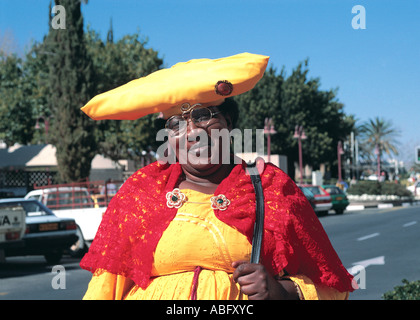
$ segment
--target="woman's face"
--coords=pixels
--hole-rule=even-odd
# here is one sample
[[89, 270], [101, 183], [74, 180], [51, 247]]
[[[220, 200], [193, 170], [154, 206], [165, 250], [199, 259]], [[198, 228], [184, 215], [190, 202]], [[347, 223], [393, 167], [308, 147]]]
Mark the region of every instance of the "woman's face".
[[169, 135], [168, 141], [183, 169], [197, 176], [204, 176], [212, 173], [218, 169], [221, 165], [230, 161], [230, 138], [229, 133], [231, 129], [229, 116], [225, 116], [221, 113], [216, 113], [220, 110], [213, 104], [203, 104], [195, 108], [201, 108], [210, 107], [216, 114], [204, 125], [197, 125], [190, 119], [189, 115], [185, 117], [187, 122], [182, 124], [187, 127], [178, 135]]

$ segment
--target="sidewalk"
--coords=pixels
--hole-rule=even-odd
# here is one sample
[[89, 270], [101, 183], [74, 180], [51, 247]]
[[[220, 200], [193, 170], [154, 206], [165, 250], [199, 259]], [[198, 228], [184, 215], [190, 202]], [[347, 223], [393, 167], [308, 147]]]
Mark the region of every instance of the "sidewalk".
[[362, 210], [372, 208], [380, 208], [378, 209], [384, 208], [401, 207], [416, 206], [420, 206], [420, 200], [413, 200], [412, 202], [396, 201], [350, 201], [350, 203], [345, 210], [350, 211]]

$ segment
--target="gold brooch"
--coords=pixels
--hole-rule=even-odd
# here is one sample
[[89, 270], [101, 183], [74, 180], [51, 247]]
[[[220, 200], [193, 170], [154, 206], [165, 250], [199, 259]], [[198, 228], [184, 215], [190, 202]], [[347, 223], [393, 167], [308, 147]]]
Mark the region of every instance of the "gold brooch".
[[186, 196], [177, 188], [176, 188], [171, 192], [166, 193], [167, 205], [169, 208], [180, 208], [186, 200]]
[[[187, 201], [187, 199], [186, 195], [181, 192], [179, 188], [175, 188], [172, 192], [167, 192], [166, 196], [167, 202], [167, 206], [170, 208], [175, 208], [179, 209], [185, 202], [194, 203], [206, 203], [204, 202], [199, 202]], [[212, 196], [210, 199], [211, 204], [211, 208], [215, 210], [219, 210], [223, 211], [227, 209], [227, 208], [230, 204], [230, 200], [228, 200], [226, 196], [222, 194], [221, 194], [217, 196]]]
[[213, 209], [217, 209], [223, 211], [227, 209], [227, 208], [230, 204], [230, 200], [227, 199], [225, 195], [221, 194], [220, 195], [211, 197], [211, 206]]

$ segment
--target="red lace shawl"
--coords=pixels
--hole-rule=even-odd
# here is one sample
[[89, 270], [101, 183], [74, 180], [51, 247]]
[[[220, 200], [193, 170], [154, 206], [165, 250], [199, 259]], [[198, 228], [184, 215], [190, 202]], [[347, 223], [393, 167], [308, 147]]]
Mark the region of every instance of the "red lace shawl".
[[[109, 205], [93, 242], [89, 250], [80, 263], [81, 267], [92, 272], [99, 268], [130, 278], [143, 289], [149, 285], [154, 252], [162, 234], [176, 215], [177, 209], [166, 207], [166, 193], [178, 186], [182, 172], [180, 164], [166, 165], [155, 162], [132, 175], [125, 183]], [[352, 277], [343, 266], [311, 206], [295, 183], [281, 170], [270, 164], [266, 164], [261, 177], [265, 200], [265, 229], [261, 256], [263, 264], [273, 275], [285, 270], [289, 275], [304, 274], [317, 284], [324, 284], [340, 291], [353, 291]], [[247, 237], [251, 244], [255, 219], [255, 195], [251, 179], [246, 173], [246, 163], [235, 166], [228, 177], [221, 182], [214, 195], [224, 194], [232, 203], [225, 211], [214, 210], [217, 218], [236, 229]]]

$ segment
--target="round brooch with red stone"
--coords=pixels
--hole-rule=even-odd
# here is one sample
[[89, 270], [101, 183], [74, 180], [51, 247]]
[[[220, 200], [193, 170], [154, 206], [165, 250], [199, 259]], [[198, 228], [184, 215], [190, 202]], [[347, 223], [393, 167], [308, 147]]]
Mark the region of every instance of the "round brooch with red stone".
[[215, 92], [220, 95], [225, 96], [227, 96], [231, 94], [233, 90], [233, 84], [226, 80], [220, 80], [222, 81], [218, 81], [215, 86]]

